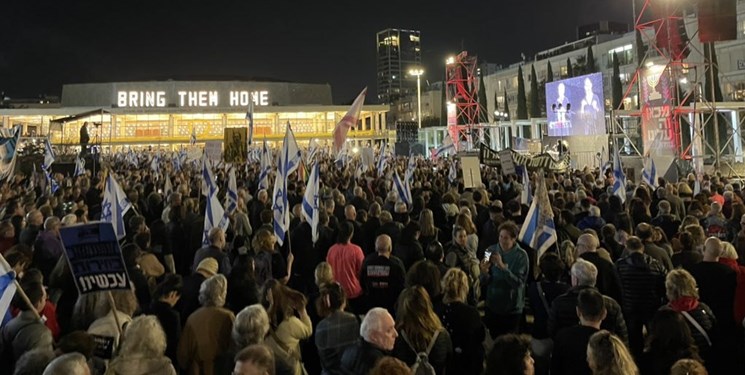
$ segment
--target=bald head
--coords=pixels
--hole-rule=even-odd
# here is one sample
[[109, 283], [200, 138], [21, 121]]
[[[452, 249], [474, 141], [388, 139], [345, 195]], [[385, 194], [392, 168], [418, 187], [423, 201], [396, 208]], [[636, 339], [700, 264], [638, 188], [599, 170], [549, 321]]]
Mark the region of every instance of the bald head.
[[385, 234], [381, 234], [376, 238], [375, 247], [377, 254], [385, 256], [389, 256], [392, 250], [392, 241], [389, 236]]
[[723, 250], [723, 246], [722, 241], [715, 237], [710, 237], [706, 239], [704, 246], [704, 261], [709, 261], [713, 262], [717, 262]]
[[355, 221], [357, 217], [356, 209], [355, 206], [354, 206], [350, 204], [345, 207], [345, 211], [344, 211], [346, 220]]

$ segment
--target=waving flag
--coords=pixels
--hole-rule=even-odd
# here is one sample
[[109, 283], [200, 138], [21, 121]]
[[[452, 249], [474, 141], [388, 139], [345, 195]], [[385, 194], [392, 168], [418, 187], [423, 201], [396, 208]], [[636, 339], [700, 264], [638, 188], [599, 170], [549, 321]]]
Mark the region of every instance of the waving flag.
[[536, 193], [530, 207], [518, 237], [519, 240], [537, 251], [537, 260], [554, 244], [557, 243], [557, 235], [553, 218], [553, 211], [548, 197], [548, 193], [542, 171], [540, 172], [536, 184]]
[[623, 171], [619, 153], [617, 145], [615, 148], [614, 157], [613, 172], [615, 180], [613, 187], [613, 194], [619, 197], [622, 203], [624, 203], [626, 199], [626, 177]]
[[310, 143], [309, 141], [309, 146], [306, 158], [306, 162], [308, 165], [312, 165], [314, 161], [320, 147], [315, 139], [311, 139]]
[[348, 131], [357, 125], [358, 120], [363, 103], [367, 92], [367, 88], [364, 88], [354, 101], [346, 114], [336, 126], [333, 132], [333, 149], [334, 153], [338, 153], [342, 148], [346, 141]]
[[50, 142], [48, 138], [46, 138], [45, 141], [45, 149], [44, 162], [42, 166], [43, 169], [49, 169], [51, 165], [55, 162], [55, 155]]
[[85, 160], [78, 155], [79, 156], [76, 156], [75, 162], [74, 177], [76, 177], [85, 174], [85, 167], [84, 169], [85, 164]]
[[346, 147], [343, 147], [338, 153], [336, 159], [335, 158], [335, 163], [338, 169], [340, 169], [340, 170], [344, 168], [348, 162], [349, 156], [348, 151]]
[[384, 141], [383, 145], [380, 152], [377, 168], [379, 176], [383, 176], [384, 173], [387, 165], [388, 154], [387, 153], [387, 145], [388, 147], [387, 141]]
[[397, 192], [399, 199], [405, 203], [406, 203], [408, 208], [412, 207], [413, 200], [412, 197], [409, 183], [405, 181], [401, 181], [397, 171], [394, 171], [393, 180], [393, 184]]
[[204, 222], [203, 240], [202, 241], [203, 245], [209, 245], [209, 231], [214, 228], [219, 228], [226, 232], [229, 224], [229, 219], [225, 214], [225, 212], [217, 197], [218, 191], [216, 190], [212, 190], [206, 202], [206, 206]]
[[139, 161], [137, 155], [133, 152], [134, 151], [130, 148], [128, 152], [127, 157], [126, 159], [129, 164], [136, 168], [139, 167]]
[[203, 155], [202, 162], [202, 195], [209, 197], [214, 192], [219, 191], [214, 175], [209, 165], [209, 160]]
[[7, 129], [1, 129], [6, 131], [0, 137], [0, 180], [10, 179], [13, 175], [17, 158], [16, 146], [20, 138], [21, 130], [21, 126], [19, 125], [14, 128], [12, 132]]
[[446, 134], [440, 147], [437, 148], [434, 154], [435, 157], [439, 157], [444, 155], [447, 153], [455, 153], [455, 146], [453, 141], [449, 133], [446, 133]]
[[253, 144], [254, 125], [254, 104], [253, 95], [250, 95], [248, 107], [246, 115], [246, 119], [248, 122], [248, 145], [249, 147]]
[[452, 184], [457, 180], [457, 160], [453, 159], [450, 164], [449, 168], [448, 177], [449, 182]]
[[237, 208], [238, 191], [237, 184], [235, 168], [231, 168], [229, 172], [228, 188], [226, 197], [227, 199], [227, 210], [228, 214], [232, 214]]
[[414, 155], [410, 155], [405, 173], [405, 179], [407, 183], [409, 183], [413, 182], [413, 178], [414, 172], [415, 171], [417, 167], [417, 163], [416, 159]]
[[320, 172], [318, 163], [314, 163], [307, 184], [304, 196], [302, 202], [302, 214], [306, 220], [306, 222], [310, 224], [312, 231], [312, 240], [315, 244], [318, 238], [319, 212], [319, 182]]
[[653, 188], [657, 188], [658, 186], [656, 168], [653, 157], [648, 158], [649, 166], [645, 165], [642, 171], [642, 181], [648, 185]]
[[523, 184], [523, 188], [521, 198], [521, 203], [526, 205], [531, 204], [532, 200], [532, 195], [531, 188], [530, 179], [528, 171], [527, 166], [523, 165], [522, 168]]
[[277, 168], [277, 173], [274, 186], [273, 197], [273, 205], [272, 209], [274, 218], [273, 223], [274, 231], [277, 241], [280, 246], [283, 244], [290, 223], [288, 202], [287, 189], [287, 181], [291, 173], [298, 167], [301, 154], [288, 121], [283, 146], [280, 152]]
[[158, 154], [158, 153], [154, 154], [153, 154], [150, 165], [151, 169], [154, 173], [156, 176], [160, 174], [160, 158]]
[[112, 223], [113, 227], [118, 239], [124, 238], [126, 234], [125, 224], [123, 218], [126, 213], [132, 206], [127, 197], [110, 172], [106, 182], [102, 204], [102, 208], [101, 221]]
[[173, 188], [172, 182], [170, 176], [171, 175], [166, 174], [165, 179], [164, 187], [163, 192], [164, 190], [164, 196], [167, 197], [174, 191]]
[[268, 189], [269, 185], [269, 172], [271, 171], [272, 163], [272, 159], [270, 151], [269, 151], [266, 143], [266, 139], [264, 139], [261, 156], [260, 162], [259, 185], [259, 189]]
[[16, 282], [16, 275], [12, 267], [7, 262], [4, 257], [0, 254], [0, 320], [7, 315], [9, 308], [17, 289]]

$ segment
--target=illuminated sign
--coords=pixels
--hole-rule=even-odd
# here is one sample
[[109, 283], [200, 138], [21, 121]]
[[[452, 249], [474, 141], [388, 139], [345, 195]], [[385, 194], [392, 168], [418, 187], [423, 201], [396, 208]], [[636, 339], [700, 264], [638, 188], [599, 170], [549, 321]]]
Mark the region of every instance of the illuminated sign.
[[143, 108], [152, 107], [167, 107], [169, 103], [179, 107], [218, 107], [222, 106], [239, 107], [247, 107], [251, 99], [256, 106], [269, 106], [268, 91], [228, 91], [226, 96], [220, 94], [226, 94], [215, 90], [201, 90], [197, 91], [185, 90], [176, 92], [175, 100], [168, 100], [166, 91], [117, 91], [117, 95], [116, 103], [118, 107], [139, 107]]

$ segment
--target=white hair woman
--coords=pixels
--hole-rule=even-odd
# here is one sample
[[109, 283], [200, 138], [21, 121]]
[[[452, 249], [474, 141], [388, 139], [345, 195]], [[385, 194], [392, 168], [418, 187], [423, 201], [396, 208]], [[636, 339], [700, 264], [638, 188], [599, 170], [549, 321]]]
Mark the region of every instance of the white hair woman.
[[141, 374], [164, 375], [176, 375], [176, 371], [169, 358], [164, 355], [166, 348], [166, 340], [165, 333], [157, 318], [152, 315], [144, 315], [134, 318], [124, 334], [124, 338], [118, 355], [110, 363], [108, 370], [115, 374]]
[[[114, 344], [113, 351], [117, 350], [121, 339], [120, 334], [124, 329], [132, 320], [132, 316], [138, 307], [136, 296], [132, 290], [122, 290], [120, 291], [112, 291], [113, 300], [117, 310], [112, 309], [109, 298], [100, 298], [96, 300], [95, 313], [96, 320], [89, 326], [87, 332], [94, 335], [114, 338]], [[116, 313], [116, 318], [113, 314]]]
[[227, 291], [227, 279], [221, 273], [207, 279], [200, 285], [199, 300], [202, 306], [188, 317], [179, 345], [177, 353], [179, 365], [188, 374], [197, 374], [211, 375], [215, 373], [214, 369], [215, 361], [220, 353], [226, 352], [230, 348], [232, 326], [235, 316], [230, 310], [224, 308]]

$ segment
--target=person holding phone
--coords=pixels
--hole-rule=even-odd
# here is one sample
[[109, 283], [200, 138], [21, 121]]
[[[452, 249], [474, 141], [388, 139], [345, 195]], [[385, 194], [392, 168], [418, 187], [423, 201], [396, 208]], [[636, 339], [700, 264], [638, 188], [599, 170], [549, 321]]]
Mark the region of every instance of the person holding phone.
[[528, 255], [516, 242], [519, 230], [515, 222], [509, 221], [499, 225], [499, 242], [486, 249], [484, 258], [480, 265], [481, 277], [481, 284], [485, 286], [486, 294], [485, 299], [486, 303], [485, 307], [484, 323], [489, 330], [492, 338], [508, 333], [517, 333], [523, 311], [528, 270]]

